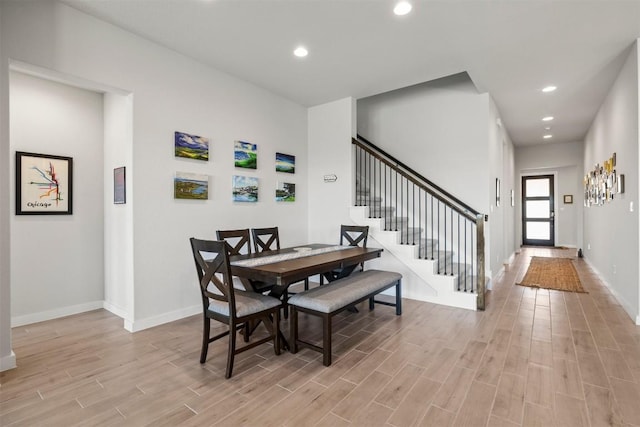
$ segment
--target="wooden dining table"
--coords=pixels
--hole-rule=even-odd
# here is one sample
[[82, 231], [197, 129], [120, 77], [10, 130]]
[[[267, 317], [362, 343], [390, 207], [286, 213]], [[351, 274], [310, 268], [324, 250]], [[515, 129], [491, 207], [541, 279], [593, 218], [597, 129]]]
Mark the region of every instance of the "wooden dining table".
[[336, 269], [342, 269], [342, 277], [350, 274], [360, 263], [380, 257], [383, 249], [379, 248], [366, 248], [354, 246], [339, 246], [327, 244], [310, 244], [302, 246], [245, 255], [230, 256], [231, 273], [249, 283], [263, 282], [275, 284], [270, 294], [277, 297], [281, 297], [290, 285], [312, 276], [329, 272]]

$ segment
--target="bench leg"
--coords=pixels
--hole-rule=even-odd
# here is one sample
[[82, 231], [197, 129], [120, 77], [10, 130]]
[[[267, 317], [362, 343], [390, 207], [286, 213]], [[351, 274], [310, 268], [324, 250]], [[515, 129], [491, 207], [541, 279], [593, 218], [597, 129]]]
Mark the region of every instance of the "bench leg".
[[396, 315], [400, 315], [402, 314], [402, 310], [401, 289], [401, 280], [398, 280], [397, 284], [396, 285]]
[[330, 366], [331, 364], [332, 349], [331, 344], [332, 324], [332, 320], [330, 314], [325, 314], [321, 317], [323, 317], [323, 362], [324, 366]]
[[374, 302], [374, 297], [370, 297], [372, 298], [369, 298], [369, 309], [370, 311], [374, 309], [374, 305], [376, 304], [374, 304], [375, 300]]
[[290, 327], [291, 327], [290, 334], [290, 350], [293, 354], [297, 353], [298, 348], [297, 344], [298, 340], [298, 311], [295, 306], [290, 306], [291, 310]]

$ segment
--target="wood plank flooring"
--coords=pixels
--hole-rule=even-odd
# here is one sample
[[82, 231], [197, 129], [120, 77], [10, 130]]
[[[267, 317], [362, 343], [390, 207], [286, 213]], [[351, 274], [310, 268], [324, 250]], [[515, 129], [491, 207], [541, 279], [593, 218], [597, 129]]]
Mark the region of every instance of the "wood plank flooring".
[[[573, 250], [525, 248], [487, 294], [487, 311], [473, 312], [405, 299], [402, 316], [396, 317], [392, 307], [379, 306], [371, 313], [363, 303], [359, 313], [346, 313], [334, 319], [334, 364], [324, 368], [320, 354], [308, 350], [276, 356], [268, 343], [237, 357], [233, 378], [225, 381], [226, 340], [211, 345], [207, 364], [199, 364], [201, 321], [200, 315], [133, 334], [124, 331], [122, 319], [102, 310], [13, 329], [13, 341], [19, 368], [0, 374], [0, 426], [167, 426], [250, 425], [260, 426], [303, 425], [334, 426], [360, 425], [373, 426], [587, 426], [640, 425], [640, 330], [581, 259], [575, 263], [587, 294], [575, 294], [514, 286], [524, 275], [531, 256], [573, 256]], [[315, 318], [301, 317], [301, 328], [320, 330]]]

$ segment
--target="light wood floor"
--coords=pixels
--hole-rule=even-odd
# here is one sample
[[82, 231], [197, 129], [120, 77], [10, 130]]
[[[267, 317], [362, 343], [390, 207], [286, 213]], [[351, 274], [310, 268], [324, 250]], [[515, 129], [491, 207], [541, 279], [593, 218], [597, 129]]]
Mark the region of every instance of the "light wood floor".
[[[324, 426], [359, 425], [577, 426], [640, 425], [640, 331], [581, 259], [576, 264], [588, 295], [524, 288], [513, 284], [523, 276], [531, 256], [571, 256], [574, 250], [524, 249], [488, 295], [487, 312], [473, 312], [406, 300], [403, 315], [397, 318], [392, 307], [379, 306], [371, 313], [363, 305], [360, 313], [349, 313], [334, 320], [334, 365], [324, 368], [319, 354], [310, 351], [276, 356], [268, 343], [238, 357], [232, 379], [224, 380], [226, 341], [212, 344], [206, 365], [199, 364], [201, 318], [197, 316], [133, 334], [123, 331], [122, 320], [103, 310], [13, 329], [13, 340], [19, 368], [0, 374], [0, 424], [33, 426], [164, 425], [319, 425]], [[318, 327], [313, 321], [302, 322], [305, 328]]]

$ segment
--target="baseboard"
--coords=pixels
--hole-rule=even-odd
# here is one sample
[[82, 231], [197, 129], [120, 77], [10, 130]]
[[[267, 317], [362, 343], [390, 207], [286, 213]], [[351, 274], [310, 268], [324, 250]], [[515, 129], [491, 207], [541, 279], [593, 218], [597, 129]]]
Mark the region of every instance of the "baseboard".
[[103, 304], [103, 308], [108, 311], [115, 315], [124, 319], [127, 319], [127, 314], [126, 310], [118, 306], [113, 304], [106, 301], [104, 301]]
[[12, 317], [11, 322], [12, 327], [16, 327], [64, 317], [90, 311], [103, 308], [104, 302], [102, 301], [91, 301], [93, 302], [84, 303], [66, 307], [63, 307], [47, 311]]
[[16, 368], [17, 366], [15, 353], [12, 351], [10, 355], [0, 358], [0, 372]]
[[153, 316], [145, 319], [136, 320], [132, 322], [125, 321], [125, 329], [131, 332], [136, 332], [153, 327], [178, 320], [197, 314], [202, 313], [202, 305], [196, 305], [162, 314], [157, 316]]
[[640, 314], [634, 312], [634, 310], [630, 307], [628, 305], [615, 289], [605, 280], [603, 275], [597, 270], [587, 257], [584, 257], [583, 259], [598, 277], [603, 285], [610, 291], [632, 320], [635, 320], [635, 325], [640, 325]]

